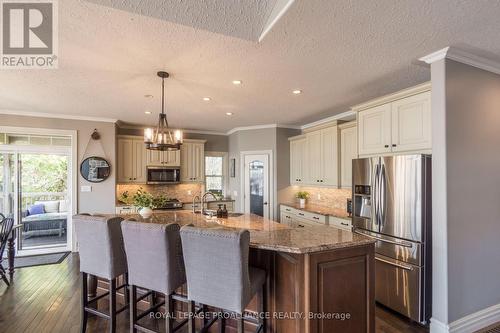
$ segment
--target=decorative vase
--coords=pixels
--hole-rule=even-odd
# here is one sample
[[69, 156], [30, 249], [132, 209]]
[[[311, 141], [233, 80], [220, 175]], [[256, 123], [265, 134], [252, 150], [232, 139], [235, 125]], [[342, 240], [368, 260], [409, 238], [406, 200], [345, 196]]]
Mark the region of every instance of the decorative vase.
[[306, 199], [304, 199], [300, 198], [299, 201], [299, 207], [301, 208], [305, 208], [306, 203]]
[[146, 219], [151, 217], [153, 213], [153, 210], [151, 208], [147, 207], [143, 207], [138, 211], [141, 216]]

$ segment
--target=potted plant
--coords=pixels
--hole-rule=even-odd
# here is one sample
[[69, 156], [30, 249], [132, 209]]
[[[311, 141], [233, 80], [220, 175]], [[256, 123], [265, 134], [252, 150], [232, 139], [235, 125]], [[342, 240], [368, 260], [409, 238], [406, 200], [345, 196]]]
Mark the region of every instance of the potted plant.
[[299, 200], [299, 206], [302, 208], [304, 208], [306, 203], [306, 201], [309, 197], [309, 193], [305, 191], [300, 191], [296, 193], [296, 198], [300, 199]]
[[133, 205], [140, 209], [138, 211], [140, 215], [144, 218], [148, 218], [152, 216], [153, 212], [154, 204], [154, 200], [153, 196], [149, 193], [145, 191], [143, 191], [141, 187], [134, 195], [133, 198]]

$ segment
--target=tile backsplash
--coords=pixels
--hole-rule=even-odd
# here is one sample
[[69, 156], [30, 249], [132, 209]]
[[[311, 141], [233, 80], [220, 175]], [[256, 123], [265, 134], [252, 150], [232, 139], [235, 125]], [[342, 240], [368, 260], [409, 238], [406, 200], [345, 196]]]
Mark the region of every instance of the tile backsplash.
[[182, 202], [192, 202], [193, 196], [202, 192], [204, 186], [201, 184], [187, 184], [165, 185], [150, 185], [142, 184], [138, 185], [134, 184], [118, 184], [116, 192], [118, 203], [118, 199], [123, 192], [128, 191], [131, 196], [141, 188], [145, 191], [150, 193], [156, 196], [160, 195], [164, 195], [170, 198], [174, 198], [179, 200]]
[[351, 192], [352, 193], [350, 189], [337, 189], [317, 187], [297, 186], [290, 186], [284, 189], [283, 189], [278, 192], [278, 200], [280, 203], [289, 202], [296, 202], [295, 194], [299, 191], [305, 191], [309, 192], [310, 196], [308, 203], [339, 209], [346, 209], [346, 199], [352, 197]]

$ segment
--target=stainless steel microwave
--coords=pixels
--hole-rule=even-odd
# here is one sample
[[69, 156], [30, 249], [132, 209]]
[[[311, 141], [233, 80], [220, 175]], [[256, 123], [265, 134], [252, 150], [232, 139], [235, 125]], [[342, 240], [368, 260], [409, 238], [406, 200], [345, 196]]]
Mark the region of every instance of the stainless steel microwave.
[[147, 166], [147, 184], [176, 184], [180, 182], [180, 167], [175, 167]]

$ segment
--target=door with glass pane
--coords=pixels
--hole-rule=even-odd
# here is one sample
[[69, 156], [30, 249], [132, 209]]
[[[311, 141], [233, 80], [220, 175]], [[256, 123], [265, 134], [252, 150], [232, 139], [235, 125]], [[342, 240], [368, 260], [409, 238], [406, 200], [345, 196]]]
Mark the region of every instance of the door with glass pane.
[[261, 155], [244, 155], [244, 212], [254, 214], [268, 218], [269, 218], [269, 159], [268, 155], [263, 154]]
[[17, 199], [15, 193], [16, 184], [15, 165], [15, 154], [5, 152], [5, 153], [0, 152], [0, 212], [4, 217], [9, 218], [16, 218], [16, 203]]

